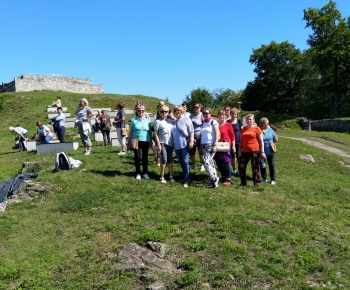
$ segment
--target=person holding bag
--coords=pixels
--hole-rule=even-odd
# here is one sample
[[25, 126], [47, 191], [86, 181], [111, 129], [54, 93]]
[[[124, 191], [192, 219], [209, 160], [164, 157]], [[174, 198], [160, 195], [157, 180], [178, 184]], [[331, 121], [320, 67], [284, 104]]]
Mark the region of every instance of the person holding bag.
[[[226, 121], [226, 115], [224, 110], [220, 110], [217, 115], [219, 123], [220, 136], [217, 149], [217, 153], [215, 154], [215, 158], [216, 164], [220, 172], [221, 176], [220, 181], [225, 185], [231, 185], [231, 170], [230, 166], [231, 158], [231, 147], [234, 155], [235, 153], [235, 137], [233, 129], [230, 123]], [[225, 148], [222, 146], [220, 147], [220, 144], [227, 144], [227, 150], [219, 150]], [[221, 153], [220, 151], [225, 151]]]
[[[261, 129], [263, 134], [263, 138], [264, 146], [265, 150], [266, 160], [268, 164], [271, 181], [271, 185], [276, 185], [276, 180], [275, 182], [276, 177], [275, 166], [275, 152], [272, 147], [272, 144], [274, 144], [278, 142], [278, 138], [275, 132], [269, 125], [269, 121], [268, 119], [264, 117], [259, 120], [259, 126]], [[265, 160], [261, 160], [260, 167], [261, 174], [262, 176], [262, 181], [260, 181], [264, 183], [268, 182], [267, 177]]]
[[186, 189], [189, 186], [190, 180], [189, 151], [193, 148], [194, 134], [194, 130], [193, 125], [190, 119], [185, 116], [186, 111], [184, 107], [180, 105], [174, 107], [174, 114], [176, 119], [174, 127], [172, 129], [172, 134], [175, 152], [178, 159], [179, 165], [180, 163], [184, 176], [183, 181], [183, 185]]
[[131, 122], [130, 127], [129, 139], [128, 143], [129, 149], [132, 143], [134, 154], [134, 161], [136, 172], [136, 179], [139, 180], [141, 179], [141, 154], [142, 156], [143, 174], [143, 178], [150, 179], [148, 173], [148, 149], [153, 147], [151, 140], [152, 140], [151, 124], [150, 119], [147, 119], [145, 113], [145, 108], [142, 104], [137, 107], [137, 114], [138, 116], [134, 118]]

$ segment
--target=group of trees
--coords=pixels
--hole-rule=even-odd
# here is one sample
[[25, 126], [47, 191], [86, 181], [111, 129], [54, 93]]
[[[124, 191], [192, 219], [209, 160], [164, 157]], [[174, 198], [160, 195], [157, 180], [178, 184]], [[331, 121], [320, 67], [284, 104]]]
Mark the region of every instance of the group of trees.
[[212, 107], [224, 106], [226, 105], [235, 106], [238, 100], [243, 101], [243, 108], [247, 110], [260, 110], [265, 112], [280, 113], [296, 116], [303, 116], [314, 119], [327, 118], [336, 118], [350, 115], [350, 18], [342, 18], [341, 13], [337, 10], [335, 1], [331, 1], [322, 8], [310, 8], [304, 11], [304, 19], [307, 27], [311, 28], [312, 32], [307, 40], [310, 48], [303, 52], [287, 41], [277, 43], [273, 41], [269, 44], [253, 50], [249, 62], [255, 66], [254, 71], [256, 75], [255, 79], [249, 82], [243, 91], [235, 92], [229, 89], [216, 90], [211, 93], [204, 89], [193, 90], [190, 95], [185, 98], [188, 103], [199, 100]]

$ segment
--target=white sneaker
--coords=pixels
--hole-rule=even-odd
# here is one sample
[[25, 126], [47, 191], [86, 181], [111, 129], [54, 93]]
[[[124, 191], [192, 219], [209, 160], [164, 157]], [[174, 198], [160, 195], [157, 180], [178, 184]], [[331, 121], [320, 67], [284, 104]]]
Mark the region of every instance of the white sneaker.
[[275, 180], [272, 180], [271, 183], [271, 185], [276, 185], [276, 184]]
[[261, 183], [267, 183], [269, 181], [267, 179], [263, 179], [262, 178]]
[[123, 151], [121, 151], [117, 154], [120, 155], [125, 155], [127, 153]]
[[169, 180], [172, 182], [175, 182], [174, 178], [172, 177], [174, 176], [169, 176]]
[[90, 155], [90, 151], [85, 151], [84, 155]]
[[231, 174], [233, 175], [237, 175], [238, 173], [238, 171], [236, 169], [232, 171]]
[[139, 174], [137, 174], [136, 178], [137, 180], [141, 180], [141, 175]]
[[213, 181], [213, 187], [216, 188], [218, 187], [219, 179], [217, 176], [215, 181]]
[[203, 171], [201, 172], [206, 171], [204, 165], [202, 165], [200, 171]]
[[149, 175], [146, 173], [144, 175], [143, 173], [143, 178], [148, 179], [150, 179]]
[[160, 182], [163, 184], [166, 184], [166, 180], [164, 178], [160, 178]]

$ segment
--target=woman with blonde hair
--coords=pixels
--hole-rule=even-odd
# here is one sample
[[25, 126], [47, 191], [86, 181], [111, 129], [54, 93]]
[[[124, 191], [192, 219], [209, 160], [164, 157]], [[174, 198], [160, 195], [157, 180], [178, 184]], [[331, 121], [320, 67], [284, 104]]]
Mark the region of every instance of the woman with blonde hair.
[[172, 136], [171, 132], [173, 127], [174, 121], [168, 118], [169, 110], [169, 106], [164, 105], [159, 109], [160, 118], [155, 121], [154, 125], [155, 141], [157, 148], [157, 153], [160, 154], [161, 161], [160, 168], [160, 183], [166, 183], [164, 176], [165, 168], [167, 164], [169, 174], [169, 180], [173, 182], [175, 181], [173, 177], [173, 168], [172, 155], [174, 150]]
[[137, 116], [132, 120], [130, 125], [129, 142], [133, 139], [138, 139], [138, 149], [133, 148], [134, 154], [134, 163], [136, 171], [136, 179], [139, 180], [141, 179], [141, 156], [142, 154], [143, 178], [150, 179], [148, 172], [148, 152], [149, 148], [152, 148], [152, 139], [151, 124], [150, 120], [146, 118], [145, 112], [145, 108], [142, 104], [137, 107]]
[[117, 154], [120, 155], [125, 155], [126, 153], [126, 135], [123, 135], [122, 133], [122, 129], [126, 129], [125, 120], [126, 112], [125, 114], [124, 108], [124, 104], [123, 102], [119, 102], [117, 105], [118, 112], [114, 119], [113, 123], [115, 126], [117, 132], [118, 140], [121, 146], [121, 151]]
[[193, 148], [194, 132], [193, 124], [189, 118], [184, 115], [186, 111], [184, 107], [180, 105], [174, 107], [174, 114], [176, 119], [174, 127], [172, 129], [172, 134], [175, 152], [182, 169], [184, 176], [183, 181], [183, 185], [186, 189], [189, 185], [190, 181], [189, 151]]
[[[276, 180], [275, 163], [275, 154], [276, 153], [271, 150], [271, 143], [275, 143], [278, 142], [278, 138], [275, 132], [269, 125], [269, 121], [266, 117], [259, 119], [259, 127], [261, 128], [263, 135], [263, 139], [266, 158], [266, 160], [268, 164], [271, 181], [271, 185], [275, 185], [276, 183], [275, 178]], [[264, 183], [268, 182], [267, 177], [266, 168], [266, 164], [264, 159], [262, 159], [260, 164], [260, 168], [262, 177], [262, 181], [260, 181]]]
[[259, 186], [259, 177], [260, 159], [263, 158], [265, 159], [266, 157], [264, 150], [264, 144], [262, 136], [262, 132], [259, 126], [254, 125], [255, 119], [253, 114], [247, 114], [246, 119], [247, 124], [241, 131], [241, 140], [238, 151], [239, 165], [239, 170], [241, 181], [241, 186], [247, 186], [246, 175], [246, 168], [249, 161], [251, 161], [253, 182], [255, 186]]
[[91, 152], [92, 144], [90, 139], [91, 127], [89, 121], [89, 119], [93, 117], [94, 115], [89, 106], [89, 104], [86, 98], [83, 98], [79, 100], [79, 104], [76, 110], [75, 111], [76, 116], [77, 114], [78, 121], [77, 119], [77, 124], [81, 139], [85, 148], [84, 155], [89, 155]]
[[42, 124], [42, 122], [36, 122], [36, 126], [38, 127], [37, 133], [38, 133], [40, 139], [40, 143], [43, 144], [49, 144], [52, 137], [52, 133], [50, 129], [45, 125]]

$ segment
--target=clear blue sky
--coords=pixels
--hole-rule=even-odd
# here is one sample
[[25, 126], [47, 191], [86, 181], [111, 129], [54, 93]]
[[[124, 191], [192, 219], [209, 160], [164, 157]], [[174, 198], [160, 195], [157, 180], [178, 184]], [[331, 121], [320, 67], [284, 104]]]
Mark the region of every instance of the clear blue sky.
[[[253, 48], [257, 48], [272, 41], [281, 42], [287, 40], [301, 50], [308, 48], [306, 42], [309, 32], [303, 20], [303, 10], [311, 7], [322, 8], [329, 0], [149, 0], [9, 0], [0, 0], [2, 41], [0, 47], [0, 82], [10, 82], [13, 78], [25, 73], [58, 74], [82, 78], [91, 77], [93, 84], [103, 84], [105, 93], [140, 94], [164, 99], [168, 97], [173, 103], [178, 104], [194, 89], [201, 87], [211, 90], [219, 88], [244, 89], [248, 81], [254, 80], [253, 68], [248, 61]], [[336, 0], [337, 6], [344, 18], [350, 16], [350, 0]]]

